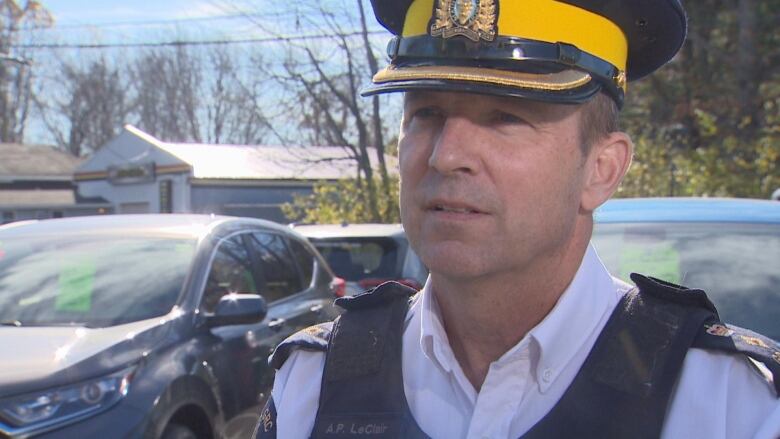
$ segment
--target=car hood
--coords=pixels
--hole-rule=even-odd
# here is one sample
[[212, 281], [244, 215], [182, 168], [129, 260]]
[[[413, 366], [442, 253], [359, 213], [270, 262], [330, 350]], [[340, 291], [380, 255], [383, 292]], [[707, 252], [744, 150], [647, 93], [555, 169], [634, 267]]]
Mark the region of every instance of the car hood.
[[0, 364], [0, 397], [71, 383], [110, 372], [138, 360], [164, 341], [173, 322], [178, 319], [166, 316], [105, 328], [65, 327], [0, 327], [0, 351], [5, 353]]

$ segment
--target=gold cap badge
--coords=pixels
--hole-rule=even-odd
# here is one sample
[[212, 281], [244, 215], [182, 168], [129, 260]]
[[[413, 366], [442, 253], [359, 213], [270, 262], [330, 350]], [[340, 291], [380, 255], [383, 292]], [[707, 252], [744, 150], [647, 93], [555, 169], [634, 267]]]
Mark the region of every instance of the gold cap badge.
[[434, 14], [430, 28], [430, 35], [448, 38], [457, 35], [462, 35], [476, 42], [480, 40], [493, 41], [497, 33], [498, 8], [495, 0], [436, 0], [434, 8]]

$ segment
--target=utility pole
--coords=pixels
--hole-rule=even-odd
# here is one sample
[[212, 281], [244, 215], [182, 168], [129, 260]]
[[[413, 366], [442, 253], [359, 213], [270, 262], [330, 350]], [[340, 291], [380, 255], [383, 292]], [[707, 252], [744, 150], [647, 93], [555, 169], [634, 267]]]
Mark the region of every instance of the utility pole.
[[[0, 135], [0, 142], [19, 142], [23, 140], [18, 138], [16, 133], [18, 102], [12, 102], [10, 88], [15, 81], [18, 85], [25, 82], [16, 80], [26, 72], [18, 71], [14, 77], [8, 63], [16, 63], [20, 71], [23, 67], [30, 65], [29, 61], [17, 56], [11, 55], [11, 49], [19, 33], [21, 24], [26, 23], [30, 24], [34, 27], [50, 27], [53, 23], [53, 19], [49, 12], [35, 0], [28, 0], [23, 8], [15, 0], [0, 0]], [[30, 89], [24, 92], [29, 93]]]

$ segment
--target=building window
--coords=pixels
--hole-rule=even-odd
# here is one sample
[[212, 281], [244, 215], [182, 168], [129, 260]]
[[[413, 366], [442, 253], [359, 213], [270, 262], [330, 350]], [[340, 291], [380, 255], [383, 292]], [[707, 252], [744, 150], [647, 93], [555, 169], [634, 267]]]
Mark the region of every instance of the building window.
[[63, 218], [64, 215], [62, 211], [53, 211], [52, 214], [52, 218]]
[[3, 224], [8, 223], [14, 221], [14, 212], [10, 211], [4, 211], [2, 214], [2, 222]]
[[159, 196], [160, 206], [159, 213], [173, 213], [172, 204], [172, 180], [161, 180], [159, 183]]

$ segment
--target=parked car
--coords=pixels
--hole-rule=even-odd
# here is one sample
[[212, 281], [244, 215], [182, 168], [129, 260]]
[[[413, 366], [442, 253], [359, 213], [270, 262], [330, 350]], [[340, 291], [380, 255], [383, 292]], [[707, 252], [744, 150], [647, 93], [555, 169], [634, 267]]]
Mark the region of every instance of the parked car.
[[0, 227], [0, 363], [0, 437], [84, 438], [249, 438], [274, 379], [266, 359], [276, 344], [297, 330], [337, 316], [332, 300], [345, 283], [335, 277], [319, 254], [303, 237], [283, 226], [260, 220], [201, 215], [113, 215], [13, 223]]
[[398, 224], [333, 224], [331, 225], [295, 225], [294, 229], [307, 237], [323, 256], [336, 274], [347, 281], [347, 294], [355, 294], [376, 286], [388, 280], [394, 280], [419, 290], [426, 281], [428, 270], [410, 247], [402, 226]]
[[607, 202], [596, 212], [593, 242], [600, 257], [613, 274], [627, 280], [629, 272], [639, 272], [680, 284], [705, 290], [718, 309], [723, 320], [762, 333], [780, 341], [780, 234], [780, 203], [764, 200], [689, 198], [649, 198], [645, 199], [618, 199]]

